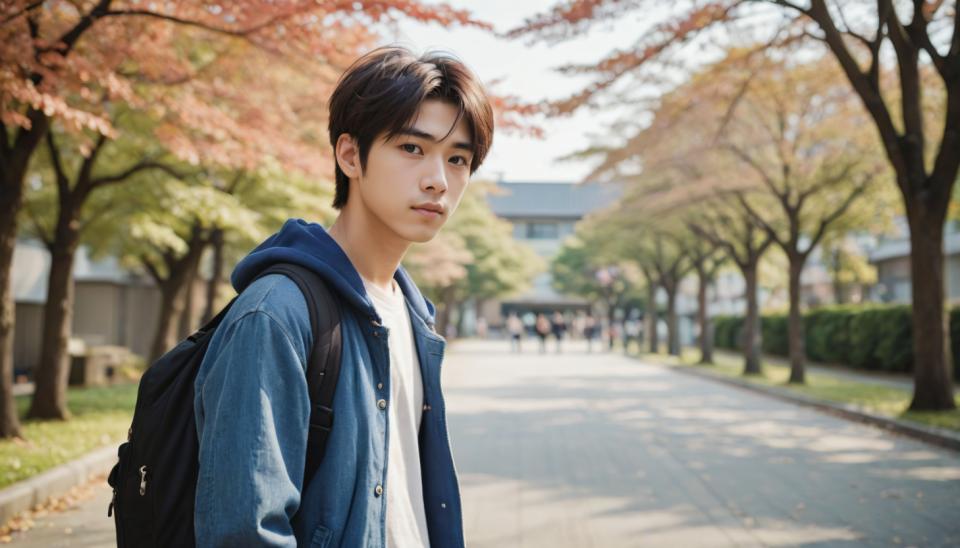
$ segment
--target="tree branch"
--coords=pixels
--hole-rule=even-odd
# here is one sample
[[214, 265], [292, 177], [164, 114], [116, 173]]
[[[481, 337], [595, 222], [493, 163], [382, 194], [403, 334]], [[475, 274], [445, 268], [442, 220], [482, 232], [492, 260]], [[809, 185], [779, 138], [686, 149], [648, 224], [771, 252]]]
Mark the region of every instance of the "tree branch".
[[158, 285], [162, 284], [163, 280], [158, 269], [149, 258], [147, 255], [139, 255], [138, 257], [141, 263], [151, 276]]
[[[854, 89], [860, 97], [877, 126], [888, 157], [898, 176], [898, 183], [903, 191], [909, 191], [902, 186], [906, 184], [907, 164], [900, 148], [900, 137], [886, 104], [878, 88], [873, 85], [868, 74], [863, 73], [843, 41], [841, 33], [835, 26], [824, 0], [811, 0], [811, 7], [808, 14], [820, 27], [824, 32], [826, 42], [837, 59]], [[879, 25], [883, 25], [881, 17]]]
[[734, 144], [730, 143], [724, 146], [741, 160], [754, 170], [760, 177], [765, 186], [783, 203], [786, 197], [784, 192], [777, 188], [776, 182], [750, 155]]
[[[913, 17], [906, 29], [913, 42], [925, 51], [930, 57], [939, 74], [943, 77], [947, 77], [947, 69], [944, 57], [940, 55], [931, 41], [928, 30], [928, 22], [926, 8], [928, 4], [923, 0], [914, 0], [914, 10]], [[940, 7], [936, 5], [929, 9], [931, 15]]]
[[[751, 218], [752, 222], [774, 239], [778, 245], [785, 249], [787, 248], [787, 243], [780, 239], [773, 226], [770, 224], [751, 206], [742, 193], [736, 193], [735, 196], [745, 213]], [[789, 215], [791, 212], [785, 212]]]
[[[88, 13], [83, 15], [74, 27], [64, 33], [59, 39], [52, 43], [56, 45], [49, 48], [41, 48], [38, 52], [54, 51], [58, 51], [63, 57], [67, 56], [76, 44], [80, 37], [108, 10], [112, 0], [100, 0], [96, 6]], [[38, 75], [41, 81], [43, 77]], [[38, 84], [39, 80], [34, 83]]]
[[818, 244], [824, 235], [828, 226], [834, 222], [847, 211], [857, 197], [863, 193], [872, 180], [872, 177], [868, 177], [865, 181], [855, 187], [841, 204], [835, 210], [825, 217], [821, 219], [817, 230], [812, 238], [807, 250], [801, 253], [805, 256], [811, 252]]
[[828, 187], [838, 183], [848, 178], [850, 173], [857, 164], [856, 162], [849, 162], [844, 167], [842, 171], [833, 177], [825, 177], [804, 191], [800, 193], [797, 205], [798, 208], [802, 206], [806, 199]]
[[179, 172], [171, 166], [158, 162], [150, 160], [142, 160], [123, 171], [115, 174], [98, 177], [90, 180], [90, 188], [93, 189], [122, 182], [133, 175], [144, 170], [156, 169], [164, 172], [177, 179], [183, 180], [187, 176]]
[[53, 131], [49, 129], [46, 133], [46, 140], [51, 161], [52, 166], [54, 170], [59, 196], [63, 199], [70, 194], [69, 180], [62, 163], [59, 151], [54, 141]]
[[887, 14], [887, 26], [897, 59], [900, 84], [901, 114], [904, 125], [904, 134], [901, 140], [901, 151], [909, 158], [910, 180], [926, 179], [924, 152], [925, 148], [924, 123], [921, 102], [921, 97], [918, 48], [902, 24], [891, 0], [878, 0], [878, 5], [883, 6], [882, 12]]
[[125, 10], [112, 10], [106, 11], [103, 15], [104, 17], [125, 16], [138, 16], [154, 18], [187, 26], [190, 26], [221, 34], [237, 37], [246, 37], [275, 23], [290, 16], [287, 14], [274, 16], [261, 23], [246, 29], [232, 29], [214, 26], [202, 22], [178, 17], [146, 10], [142, 10], [124, 9]]
[[83, 161], [78, 174], [75, 189], [84, 195], [88, 194], [93, 188], [91, 184], [91, 174], [97, 158], [107, 140], [104, 134], [100, 133], [89, 154]]
[[0, 25], [4, 25], [17, 18], [41, 6], [45, 2], [42, 0], [36, 1], [26, 5], [24, 8], [5, 17], [1, 22], [0, 20]]

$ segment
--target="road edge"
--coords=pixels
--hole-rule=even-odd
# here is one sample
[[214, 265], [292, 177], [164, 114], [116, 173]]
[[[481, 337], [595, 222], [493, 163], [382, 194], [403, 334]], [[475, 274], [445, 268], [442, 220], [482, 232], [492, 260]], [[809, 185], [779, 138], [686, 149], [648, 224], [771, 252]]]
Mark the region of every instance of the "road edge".
[[633, 356], [640, 361], [701, 378], [719, 382], [786, 401], [799, 404], [850, 420], [879, 427], [886, 430], [944, 448], [960, 452], [960, 434], [947, 429], [924, 425], [897, 419], [870, 412], [856, 405], [833, 402], [792, 392], [786, 389], [756, 384], [748, 381], [706, 371], [691, 365], [672, 365], [642, 356]]
[[[116, 445], [110, 445], [95, 450], [81, 457], [26, 479], [0, 490], [0, 527], [20, 513], [44, 502], [51, 497], [64, 494], [73, 487], [87, 482], [91, 475], [106, 473], [117, 461]], [[108, 510], [104, 507], [104, 517]]]

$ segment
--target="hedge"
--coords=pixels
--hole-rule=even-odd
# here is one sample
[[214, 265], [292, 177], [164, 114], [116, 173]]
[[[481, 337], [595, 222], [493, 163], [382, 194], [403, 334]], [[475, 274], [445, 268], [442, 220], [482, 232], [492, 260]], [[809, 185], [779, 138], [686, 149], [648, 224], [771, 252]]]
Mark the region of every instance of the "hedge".
[[[907, 305], [866, 304], [823, 307], [807, 312], [803, 318], [807, 358], [813, 361], [843, 364], [858, 368], [895, 372], [912, 372], [912, 339], [911, 308]], [[762, 348], [766, 354], [788, 356], [788, 317], [784, 313], [761, 316]], [[739, 340], [744, 318], [737, 316], [721, 316], [714, 319], [715, 329], [715, 343], [717, 347], [735, 350], [742, 348]], [[960, 379], [960, 307], [950, 310], [950, 326], [955, 377]]]

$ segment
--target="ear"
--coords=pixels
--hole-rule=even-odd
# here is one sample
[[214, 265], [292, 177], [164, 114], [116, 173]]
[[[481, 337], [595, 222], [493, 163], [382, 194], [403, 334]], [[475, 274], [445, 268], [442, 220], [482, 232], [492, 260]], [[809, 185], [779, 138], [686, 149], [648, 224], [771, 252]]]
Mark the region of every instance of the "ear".
[[335, 155], [338, 166], [349, 179], [359, 178], [362, 174], [360, 158], [360, 152], [356, 142], [349, 134], [343, 133], [338, 138], [335, 149]]

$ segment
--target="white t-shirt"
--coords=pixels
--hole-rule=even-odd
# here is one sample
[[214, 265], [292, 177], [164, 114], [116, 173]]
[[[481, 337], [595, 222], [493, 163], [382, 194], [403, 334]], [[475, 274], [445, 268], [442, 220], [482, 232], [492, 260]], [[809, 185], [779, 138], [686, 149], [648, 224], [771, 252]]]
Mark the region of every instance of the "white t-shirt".
[[388, 331], [390, 390], [388, 402], [389, 448], [387, 478], [384, 488], [386, 496], [386, 546], [392, 548], [404, 548], [429, 547], [429, 541], [424, 508], [418, 439], [423, 407], [423, 384], [409, 315], [404, 296], [395, 281], [391, 280], [392, 292], [387, 292], [363, 279], [365, 288]]

